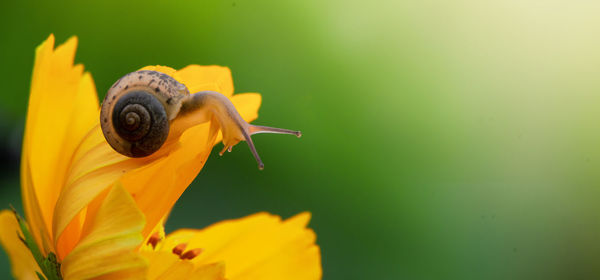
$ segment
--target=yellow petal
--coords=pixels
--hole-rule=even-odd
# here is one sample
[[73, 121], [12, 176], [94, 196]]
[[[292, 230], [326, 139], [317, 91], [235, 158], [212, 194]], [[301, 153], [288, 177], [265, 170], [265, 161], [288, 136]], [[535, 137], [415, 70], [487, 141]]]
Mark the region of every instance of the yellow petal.
[[140, 253], [148, 260], [149, 265], [148, 270], [147, 279], [157, 279], [162, 275], [175, 264], [180, 261], [179, 257], [174, 254], [170, 252], [150, 251], [144, 251]]
[[170, 280], [189, 279], [190, 275], [194, 272], [194, 265], [189, 261], [177, 261], [172, 265], [163, 273], [155, 279], [160, 280]]
[[256, 93], [245, 93], [241, 94], [237, 94], [232, 97], [231, 100], [234, 105], [242, 117], [246, 122], [250, 122], [258, 118], [258, 110], [260, 107], [262, 99], [260, 94]]
[[182, 260], [176, 255], [171, 252], [163, 251], [146, 251], [142, 253], [149, 261], [149, 266], [147, 279], [152, 280], [178, 280], [182, 279], [205, 280], [224, 280], [225, 271], [225, 267], [223, 263], [217, 263], [202, 265], [197, 265], [188, 260]]
[[[43, 219], [31, 177], [31, 171], [28, 160], [21, 160], [21, 185], [23, 204], [30, 229], [30, 231], [34, 237], [42, 254], [47, 255], [48, 252], [53, 251], [53, 244], [50, 238], [49, 232]], [[27, 141], [25, 141], [22, 155], [23, 159], [27, 158], [28, 152], [26, 145]]]
[[61, 267], [64, 279], [86, 279], [114, 273], [130, 275], [134, 278], [143, 277], [148, 262], [138, 254], [136, 248], [140, 246], [143, 239], [141, 232], [145, 223], [144, 217], [135, 204], [132, 198], [120, 184], [116, 184], [107, 195], [94, 218], [92, 229], [64, 259]]
[[[50, 245], [50, 233], [42, 215], [33, 182], [29, 158], [31, 142], [31, 132], [34, 119], [30, 119], [27, 124], [25, 130], [21, 164], [21, 185], [23, 205], [27, 219], [29, 222], [30, 230], [38, 244], [46, 243]], [[36, 48], [36, 58], [34, 64], [33, 77], [40, 76], [42, 71], [42, 65], [48, 64], [52, 51], [54, 43], [54, 36], [50, 34], [49, 38]], [[40, 100], [30, 97], [29, 101], [28, 118], [33, 115], [33, 113], [39, 106]], [[45, 246], [40, 246], [40, 249], [44, 255], [47, 253]]]
[[[71, 159], [80, 139], [85, 135], [97, 120], [98, 103], [96, 91], [91, 76], [83, 71], [83, 65], [73, 65], [77, 41], [77, 37], [72, 37], [64, 44], [53, 50], [54, 40], [52, 34], [36, 51], [36, 59], [33, 72], [23, 152], [22, 166], [25, 207], [34, 235], [42, 244], [42, 250], [46, 250], [46, 242], [53, 237], [47, 230], [51, 225], [54, 207], [64, 181]], [[40, 219], [34, 215], [36, 206], [30, 204], [39, 204]], [[40, 238], [40, 231], [50, 238]]]
[[226, 278], [231, 280], [244, 279], [321, 279], [321, 265], [319, 248], [315, 243], [316, 237], [312, 230], [305, 228], [310, 218], [310, 213], [303, 213], [284, 221], [277, 216], [270, 215], [266, 213], [260, 213], [241, 219], [221, 222], [202, 230], [180, 230], [168, 235], [161, 249], [168, 250], [181, 243], [188, 243], [187, 248], [203, 248], [203, 252], [192, 261], [197, 264], [207, 264], [222, 261], [226, 264]]
[[228, 97], [232, 97], [234, 90], [232, 76], [229, 68], [215, 65], [208, 66], [190, 65], [177, 71], [175, 79], [184, 84], [192, 94], [201, 91], [216, 91]]
[[95, 280], [115, 280], [119, 279], [134, 280], [144, 280], [148, 279], [146, 277], [147, 267], [143, 267], [141, 268], [134, 268], [126, 270], [123, 270], [111, 273], [110, 273], [97, 277], [92, 278]]
[[218, 263], [210, 264], [200, 266], [195, 269], [194, 275], [196, 280], [225, 280], [225, 273], [226, 271], [225, 264], [222, 262]]
[[36, 271], [41, 272], [30, 251], [18, 237], [18, 235], [23, 236], [13, 212], [6, 210], [2, 210], [0, 213], [0, 243], [4, 248], [10, 258], [13, 277], [23, 280], [26, 279], [37, 280]]

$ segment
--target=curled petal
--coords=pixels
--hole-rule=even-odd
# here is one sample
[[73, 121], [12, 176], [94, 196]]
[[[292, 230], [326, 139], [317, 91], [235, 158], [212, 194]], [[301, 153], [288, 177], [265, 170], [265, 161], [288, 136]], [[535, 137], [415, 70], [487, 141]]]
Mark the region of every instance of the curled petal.
[[22, 188], [25, 212], [30, 223], [32, 233], [41, 245], [41, 249], [46, 252], [52, 249], [52, 236], [49, 230], [52, 225], [54, 206], [64, 182], [71, 158], [80, 140], [97, 120], [98, 103], [96, 91], [92, 78], [88, 73], [83, 73], [83, 65], [73, 65], [77, 41], [77, 37], [72, 37], [64, 44], [54, 49], [54, 38], [51, 34], [48, 39], [37, 48], [32, 80], [23, 147], [21, 171], [22, 177]]
[[129, 275], [129, 279], [143, 279], [147, 265], [146, 260], [135, 252], [143, 240], [141, 232], [145, 224], [144, 216], [131, 197], [120, 184], [116, 184], [106, 196], [94, 217], [90, 231], [64, 259], [62, 265], [62, 272], [65, 279], [86, 279], [116, 273]]

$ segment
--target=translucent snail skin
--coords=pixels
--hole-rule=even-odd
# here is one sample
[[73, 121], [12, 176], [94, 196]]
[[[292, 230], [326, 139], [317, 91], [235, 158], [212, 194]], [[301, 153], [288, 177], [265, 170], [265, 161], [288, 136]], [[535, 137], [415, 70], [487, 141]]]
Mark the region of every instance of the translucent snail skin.
[[231, 151], [232, 147], [244, 139], [247, 143], [258, 164], [259, 169], [263, 169], [264, 165], [260, 158], [252, 141], [251, 135], [261, 133], [293, 134], [300, 137], [302, 132], [284, 129], [253, 125], [246, 123], [229, 99], [220, 93], [212, 91], [203, 91], [191, 94], [185, 86], [166, 74], [157, 71], [141, 70], [127, 74], [114, 83], [108, 92], [102, 104], [100, 118], [101, 127], [105, 138], [114, 150], [128, 157], [146, 157], [159, 150], [166, 140], [173, 120], [179, 120], [192, 124], [199, 124], [210, 120], [214, 116], [222, 130], [224, 149], [220, 152], [221, 156], [226, 150]]

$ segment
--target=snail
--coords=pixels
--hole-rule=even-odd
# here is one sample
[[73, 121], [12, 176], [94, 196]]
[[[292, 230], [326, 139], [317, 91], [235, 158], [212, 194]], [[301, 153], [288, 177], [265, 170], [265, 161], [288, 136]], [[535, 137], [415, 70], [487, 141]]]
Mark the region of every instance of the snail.
[[263, 169], [264, 165], [260, 158], [252, 141], [251, 135], [262, 133], [268, 133], [291, 134], [300, 137], [302, 132], [291, 130], [248, 124], [240, 115], [229, 99], [220, 93], [212, 91], [203, 91], [191, 94], [185, 85], [166, 74], [160, 72], [147, 70], [141, 70], [127, 74], [114, 83], [107, 93], [102, 105], [100, 115], [101, 128], [106, 140], [115, 151], [129, 157], [145, 157], [153, 154], [164, 144], [167, 139], [171, 125], [174, 120], [191, 121], [195, 123], [199, 123], [210, 120], [214, 116], [222, 130], [224, 149], [220, 152], [220, 156], [227, 150], [231, 152], [232, 147], [244, 139], [247, 143], [258, 164], [259, 169]]

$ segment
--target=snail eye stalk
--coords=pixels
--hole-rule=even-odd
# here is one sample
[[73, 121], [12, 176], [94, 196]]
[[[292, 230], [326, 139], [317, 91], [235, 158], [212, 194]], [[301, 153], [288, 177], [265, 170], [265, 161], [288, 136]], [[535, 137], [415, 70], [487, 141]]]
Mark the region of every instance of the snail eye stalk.
[[[245, 132], [244, 136], [249, 147], [258, 164], [259, 169], [262, 170], [264, 169], [264, 165], [260, 157], [250, 136], [256, 134], [266, 133], [281, 134], [285, 134], [296, 135], [299, 139], [303, 134], [299, 131], [295, 131], [286, 129], [254, 125], [249, 125], [249, 134]], [[228, 150], [231, 151], [231, 146]]]

